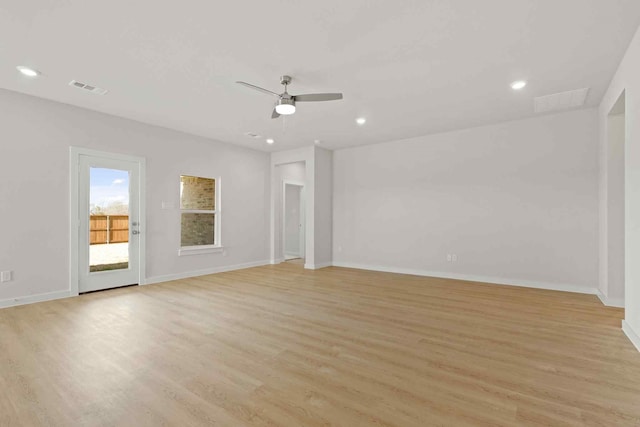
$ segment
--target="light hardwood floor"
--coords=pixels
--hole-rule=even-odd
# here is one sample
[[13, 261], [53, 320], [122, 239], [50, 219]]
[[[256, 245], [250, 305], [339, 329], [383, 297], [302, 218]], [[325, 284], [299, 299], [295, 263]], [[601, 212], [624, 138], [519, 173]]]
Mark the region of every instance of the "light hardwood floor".
[[305, 272], [300, 265], [288, 263], [141, 287], [125, 288], [68, 299], [0, 310], [0, 426], [330, 426], [407, 426], [640, 425], [640, 355], [619, 329], [623, 310], [606, 308], [593, 296], [336, 268]]

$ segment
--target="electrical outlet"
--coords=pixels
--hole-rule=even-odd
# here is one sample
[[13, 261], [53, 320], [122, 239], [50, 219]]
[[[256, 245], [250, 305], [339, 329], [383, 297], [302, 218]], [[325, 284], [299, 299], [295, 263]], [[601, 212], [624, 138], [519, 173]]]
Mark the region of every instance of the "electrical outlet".
[[0, 282], [8, 282], [12, 280], [12, 271], [4, 271], [0, 272]]
[[452, 256], [451, 254], [447, 254], [447, 262], [452, 262]]

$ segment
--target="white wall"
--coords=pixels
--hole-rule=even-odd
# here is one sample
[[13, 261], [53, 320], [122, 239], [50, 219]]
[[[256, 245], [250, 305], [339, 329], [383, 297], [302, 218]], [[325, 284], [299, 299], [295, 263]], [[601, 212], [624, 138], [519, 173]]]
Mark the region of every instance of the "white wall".
[[305, 163], [303, 162], [288, 163], [290, 164], [279, 165], [277, 168], [279, 172], [280, 182], [281, 185], [283, 180], [289, 180], [304, 183], [306, 179]]
[[315, 215], [315, 267], [320, 268], [331, 265], [332, 261], [332, 237], [333, 197], [333, 152], [315, 146], [315, 201], [314, 205]]
[[608, 304], [620, 306], [624, 306], [624, 189], [624, 157], [625, 135], [625, 115], [611, 115], [607, 120], [607, 143], [604, 151], [606, 167], [606, 191], [605, 195], [606, 213], [606, 228], [602, 237], [607, 241], [606, 259], [601, 261], [606, 271], [606, 281], [600, 284], [600, 289], [604, 301]]
[[[151, 281], [213, 268], [264, 262], [268, 259], [268, 224], [269, 158], [267, 154], [164, 129], [0, 89], [0, 247], [0, 270], [13, 270], [15, 281], [0, 284], [0, 301], [34, 295], [67, 290], [69, 286], [68, 210], [69, 198], [69, 145], [146, 157], [147, 161], [147, 225], [146, 229], [147, 265], [146, 275]], [[181, 174], [222, 177], [222, 239], [227, 253], [178, 257], [180, 219], [178, 209], [161, 210], [163, 200], [179, 206], [179, 178]]]
[[[582, 291], [595, 293], [598, 279], [598, 185], [597, 111], [592, 109], [565, 113], [389, 143], [334, 151], [333, 255], [335, 264], [449, 277], [474, 278], [486, 281]], [[446, 254], [458, 254], [457, 263], [447, 262]]]
[[[621, 94], [625, 91], [626, 107], [625, 183], [625, 321], [623, 328], [627, 334], [640, 350], [640, 261], [640, 194], [640, 29], [632, 41], [602, 101], [599, 109], [600, 143], [604, 151], [607, 143], [607, 117]], [[606, 182], [607, 176], [607, 170], [602, 170], [601, 177], [601, 200], [607, 201], [606, 186], [602, 182]], [[602, 238], [601, 245], [606, 246], [608, 241]], [[606, 248], [602, 248], [602, 252], [606, 252]]]

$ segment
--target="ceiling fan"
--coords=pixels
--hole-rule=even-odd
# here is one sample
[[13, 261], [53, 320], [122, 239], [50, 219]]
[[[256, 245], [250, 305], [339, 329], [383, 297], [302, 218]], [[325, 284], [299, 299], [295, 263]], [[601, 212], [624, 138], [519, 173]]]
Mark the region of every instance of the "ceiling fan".
[[287, 86], [291, 83], [292, 77], [283, 74], [280, 79], [281, 84], [284, 85], [284, 92], [280, 94], [271, 91], [242, 81], [235, 82], [252, 89], [277, 97], [274, 109], [272, 113], [272, 119], [278, 118], [281, 115], [290, 115], [295, 113], [296, 107], [296, 102], [313, 102], [339, 100], [343, 98], [342, 93], [321, 93], [313, 94], [291, 95], [287, 92]]

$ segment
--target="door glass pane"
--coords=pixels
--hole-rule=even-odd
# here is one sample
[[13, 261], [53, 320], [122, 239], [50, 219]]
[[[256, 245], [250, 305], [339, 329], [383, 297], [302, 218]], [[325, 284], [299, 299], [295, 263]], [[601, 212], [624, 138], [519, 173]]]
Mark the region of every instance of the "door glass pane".
[[123, 269], [127, 269], [129, 261], [129, 172], [121, 170], [90, 167], [90, 174], [89, 238], [90, 252], [90, 272], [94, 272]]

